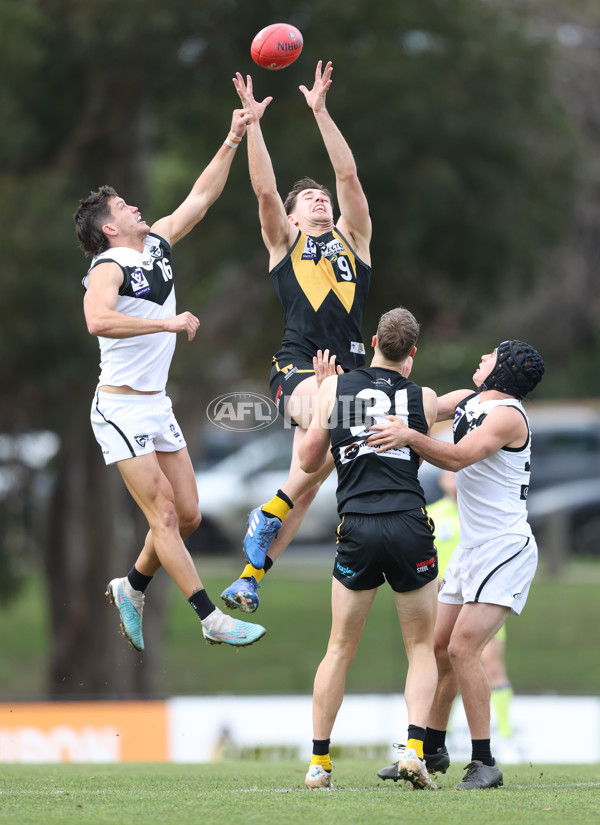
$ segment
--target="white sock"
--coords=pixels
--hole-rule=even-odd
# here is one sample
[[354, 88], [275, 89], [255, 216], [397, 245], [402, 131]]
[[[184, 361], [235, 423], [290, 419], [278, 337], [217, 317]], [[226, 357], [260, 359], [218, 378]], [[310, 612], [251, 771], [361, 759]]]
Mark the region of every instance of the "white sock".
[[234, 629], [236, 621], [232, 616], [223, 613], [219, 608], [216, 608], [209, 616], [202, 620], [202, 624], [209, 632], [217, 632], [230, 631]]

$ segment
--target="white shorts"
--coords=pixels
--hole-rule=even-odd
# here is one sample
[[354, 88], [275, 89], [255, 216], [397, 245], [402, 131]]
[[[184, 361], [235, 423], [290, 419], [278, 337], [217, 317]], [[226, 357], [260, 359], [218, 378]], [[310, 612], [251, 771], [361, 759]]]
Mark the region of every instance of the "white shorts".
[[526, 602], [530, 586], [536, 571], [538, 554], [537, 545], [533, 537], [510, 534], [492, 539], [482, 545], [466, 548], [459, 544], [453, 553], [447, 567], [439, 592], [438, 601], [449, 604], [463, 604], [469, 602], [479, 602], [507, 606], [513, 614], [519, 615]]
[[100, 446], [107, 465], [126, 459], [143, 455], [156, 451], [163, 452], [174, 452], [184, 448], [186, 444], [176, 419], [173, 414], [171, 401], [164, 391], [153, 395], [144, 395], [130, 394], [124, 395], [108, 393], [97, 390], [92, 405], [90, 417], [94, 434]]

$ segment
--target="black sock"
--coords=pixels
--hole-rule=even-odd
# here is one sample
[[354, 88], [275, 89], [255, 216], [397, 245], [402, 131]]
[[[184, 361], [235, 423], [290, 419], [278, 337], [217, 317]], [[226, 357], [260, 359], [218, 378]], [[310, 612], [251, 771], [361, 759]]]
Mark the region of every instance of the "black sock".
[[329, 754], [330, 743], [330, 739], [322, 740], [317, 740], [313, 739], [313, 755], [319, 756], [323, 756]]
[[495, 763], [491, 753], [491, 749], [490, 745], [491, 741], [490, 739], [476, 740], [472, 739], [472, 755], [471, 760], [473, 761], [477, 760], [488, 766], [491, 766]]
[[201, 620], [206, 619], [215, 610], [215, 606], [211, 601], [207, 594], [205, 589], [198, 589], [187, 599], [196, 612]]
[[270, 570], [273, 565], [273, 560], [267, 555], [264, 563], [263, 568], [266, 574], [269, 570]]
[[[290, 498], [279, 488], [274, 498], [278, 498], [288, 505], [290, 509], [293, 509], [294, 505]], [[261, 509], [266, 516], [273, 518], [280, 518], [280, 517], [271, 512], [267, 510], [263, 506]]]
[[287, 504], [288, 504], [291, 509], [293, 509], [294, 505], [290, 498], [280, 489], [279, 488], [276, 494], [279, 498], [280, 498]]
[[424, 741], [425, 735], [425, 729], [421, 727], [414, 725], [408, 724], [408, 739], [413, 739], [421, 741]]
[[427, 727], [425, 732], [424, 745], [424, 752], [430, 755], [436, 754], [439, 750], [445, 746], [446, 731], [441, 731], [428, 727]]
[[142, 574], [138, 571], [134, 565], [129, 572], [127, 576], [129, 583], [134, 590], [144, 593], [148, 585], [153, 577]]

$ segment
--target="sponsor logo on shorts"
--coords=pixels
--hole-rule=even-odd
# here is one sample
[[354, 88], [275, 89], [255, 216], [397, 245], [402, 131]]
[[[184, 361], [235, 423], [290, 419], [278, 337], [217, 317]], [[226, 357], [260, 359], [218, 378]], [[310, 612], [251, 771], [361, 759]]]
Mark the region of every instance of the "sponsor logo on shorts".
[[206, 409], [206, 414], [211, 423], [222, 429], [233, 431], [250, 431], [263, 429], [271, 425], [277, 418], [277, 408], [270, 398], [258, 393], [248, 392], [232, 392], [220, 396], [210, 402]]
[[286, 381], [299, 370], [297, 366], [293, 366], [292, 368], [288, 370], [285, 374], [284, 380]]
[[520, 499], [523, 500], [527, 500], [528, 496], [529, 485], [525, 484], [521, 485]]
[[522, 600], [522, 593], [520, 592], [516, 592], [518, 593], [513, 594], [513, 599], [517, 600], [518, 601]]
[[338, 562], [336, 562], [336, 568], [342, 575], [347, 576], [351, 576], [355, 575], [355, 571], [342, 565]]
[[149, 439], [149, 435], [147, 434], [139, 434], [134, 436], [134, 439], [138, 445], [142, 448], [144, 448]]
[[416, 565], [417, 572], [420, 573], [427, 572], [428, 569], [433, 569], [436, 561], [435, 556], [434, 556], [426, 560], [418, 562]]
[[173, 424], [170, 424], [170, 430], [173, 434], [175, 438], [181, 438], [181, 434], [178, 432]]
[[350, 342], [350, 351], [353, 353], [357, 353], [363, 355], [365, 354], [365, 345], [361, 342]]

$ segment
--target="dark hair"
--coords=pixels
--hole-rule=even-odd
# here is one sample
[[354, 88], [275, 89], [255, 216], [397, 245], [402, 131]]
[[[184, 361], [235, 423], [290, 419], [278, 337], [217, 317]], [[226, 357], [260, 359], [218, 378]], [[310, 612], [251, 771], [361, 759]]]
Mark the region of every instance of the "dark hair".
[[410, 311], [403, 307], [398, 307], [383, 314], [379, 321], [377, 329], [377, 347], [386, 360], [397, 363], [406, 359], [418, 340], [420, 326]]
[[79, 207], [73, 216], [77, 235], [80, 242], [80, 246], [86, 256], [98, 255], [108, 249], [109, 245], [108, 239], [101, 228], [111, 216], [110, 200], [119, 196], [112, 186], [103, 185], [95, 192], [91, 192], [87, 198], [80, 201]]
[[333, 205], [333, 198], [330, 191], [324, 185], [320, 184], [308, 177], [304, 177], [296, 182], [288, 194], [284, 202], [284, 207], [287, 215], [290, 215], [294, 209], [298, 195], [304, 190], [313, 189], [319, 190], [325, 194]]

